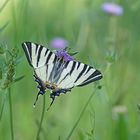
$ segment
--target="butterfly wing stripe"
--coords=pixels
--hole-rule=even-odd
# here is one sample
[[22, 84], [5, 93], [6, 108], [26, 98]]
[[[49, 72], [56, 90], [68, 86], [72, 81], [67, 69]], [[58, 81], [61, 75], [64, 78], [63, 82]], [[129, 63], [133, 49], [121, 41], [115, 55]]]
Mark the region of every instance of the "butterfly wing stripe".
[[88, 81], [84, 82], [77, 86], [81, 87], [79, 86], [84, 86], [90, 83], [101, 79], [102, 77], [102, 75], [98, 75], [96, 76], [92, 79], [91, 79]]
[[78, 63], [77, 70], [79, 68], [80, 64], [80, 62], [76, 62]]
[[69, 75], [69, 71], [67, 69], [70, 62], [71, 61], [67, 61], [64, 65], [65, 68], [62, 72], [60, 78], [57, 83], [58, 85]]
[[[74, 83], [71, 78], [69, 74], [71, 70], [72, 64], [73, 66], [73, 61], [69, 61], [69, 62], [66, 68], [64, 68], [62, 73], [61, 74], [60, 78], [57, 83], [58, 87], [64, 88], [62, 87], [67, 88], [64, 86], [70, 83], [72, 84], [72, 87]], [[65, 80], [64, 78], [65, 76]]]
[[61, 74], [63, 71], [65, 63], [62, 63], [60, 59], [59, 61], [57, 61], [55, 62], [52, 70], [50, 75], [49, 80], [50, 78], [52, 82], [56, 84], [60, 78]]
[[22, 43], [22, 46], [28, 61], [30, 65], [30, 66], [34, 67], [33, 66], [31, 62], [32, 61], [31, 54], [32, 56], [31, 48], [27, 46], [30, 46], [30, 44], [29, 42], [26, 46], [26, 43]]
[[26, 43], [22, 43], [22, 46], [26, 55], [27, 59], [29, 63], [32, 67], [37, 68], [42, 66], [46, 64], [50, 64], [54, 62], [56, 59], [56, 55], [48, 49], [40, 45], [34, 43], [28, 42], [24, 42]]
[[[88, 66], [83, 64], [83, 67], [77, 78], [74, 82], [76, 83], [79, 78], [80, 80], [80, 78], [83, 74], [87, 68], [87, 67]], [[82, 65], [82, 64], [81, 63], [81, 65]]]
[[61, 76], [61, 80], [60, 78], [58, 82], [60, 84], [61, 81], [65, 80], [65, 78], [70, 74], [68, 73], [62, 78]]
[[[74, 82], [76, 81], [77, 77], [81, 72], [84, 68], [85, 70], [84, 66], [86, 66], [82, 63], [78, 62], [74, 61], [70, 61], [70, 64], [64, 69], [62, 74], [60, 75], [62, 75], [59, 80], [57, 84], [58, 84], [58, 87], [65, 88], [71, 88], [75, 86], [75, 83]], [[79, 67], [78, 69], [77, 71], [77, 67]], [[78, 64], [80, 63], [80, 65]]]
[[92, 70], [92, 67], [90, 66], [88, 66], [85, 74], [87, 74], [88, 73], [91, 68]]
[[65, 87], [67, 88], [71, 88], [75, 86], [74, 80], [75, 81], [77, 77], [77, 76], [80, 72], [81, 71], [77, 71], [77, 66], [80, 64], [77, 62], [73, 61], [73, 62], [75, 66], [76, 67], [72, 69], [74, 70], [70, 73], [69, 73], [67, 77], [69, 78], [69, 77], [71, 78], [67, 80], [69, 81], [66, 83], [65, 81]]
[[52, 55], [52, 52], [49, 52], [48, 56], [47, 54], [46, 64], [48, 64]]
[[36, 55], [39, 47], [37, 46], [39, 45], [36, 45], [35, 53]]
[[65, 79], [66, 80], [64, 80], [60, 83], [61, 84], [57, 86], [60, 88], [65, 89], [74, 87], [74, 81], [73, 83], [72, 79], [70, 75], [67, 75]]
[[[88, 65], [81, 63], [81, 66], [79, 66], [79, 69], [74, 69], [73, 73], [71, 75], [72, 80], [73, 78], [74, 86], [76, 86], [80, 83], [83, 82], [86, 78], [85, 74], [89, 67]], [[76, 66], [80, 64], [79, 63], [78, 61]]]
[[84, 82], [86, 80], [94, 73], [95, 69], [93, 68], [91, 68], [88, 72], [87, 74], [86, 72], [82, 74], [80, 78], [76, 81], [75, 82], [75, 86], [77, 86]]
[[32, 62], [31, 60], [33, 66], [36, 65], [37, 65], [37, 55], [39, 46], [38, 49], [36, 45], [36, 44], [31, 43], [31, 45], [27, 47], [30, 48], [32, 51], [32, 55], [30, 57], [32, 58]]
[[100, 73], [101, 72], [97, 70], [92, 74], [84, 81], [79, 85], [78, 86], [85, 84], [83, 85], [85, 85], [91, 82], [98, 80], [102, 78], [102, 74]]
[[[38, 63], [37, 67], [44, 66], [42, 65], [48, 64], [52, 64], [54, 60], [55, 56], [55, 54], [54, 54], [50, 51], [48, 49], [48, 52], [46, 56], [45, 57], [46, 49], [46, 48], [42, 46], [39, 47], [41, 48], [39, 48], [37, 57], [38, 59], [37, 58]], [[49, 55], [49, 59], [48, 57]], [[46, 61], [47, 61], [47, 62], [46, 63]]]
[[[43, 48], [44, 47], [40, 46], [38, 51], [37, 60], [37, 68], [39, 63], [40, 57], [41, 56], [42, 58], [41, 53], [41, 52]], [[37, 47], [37, 46], [36, 45], [36, 47]]]
[[46, 56], [49, 50], [47, 48], [44, 55], [45, 56]]
[[85, 82], [101, 74], [98, 70], [95, 70], [85, 81]]
[[54, 63], [56, 63], [57, 59], [57, 56], [55, 56], [53, 62]]
[[70, 71], [70, 75], [71, 75], [75, 68], [76, 64], [76, 62], [74, 60], [73, 63], [72, 67]]
[[43, 67], [36, 68], [35, 71], [36, 75], [40, 78], [38, 79], [42, 80], [45, 84], [47, 75], [46, 72], [46, 66], [41, 66]]
[[53, 62], [52, 64], [47, 64], [46, 74], [47, 73], [46, 81], [51, 82], [53, 81], [50, 81], [50, 78], [49, 80], [51, 72], [54, 66]]

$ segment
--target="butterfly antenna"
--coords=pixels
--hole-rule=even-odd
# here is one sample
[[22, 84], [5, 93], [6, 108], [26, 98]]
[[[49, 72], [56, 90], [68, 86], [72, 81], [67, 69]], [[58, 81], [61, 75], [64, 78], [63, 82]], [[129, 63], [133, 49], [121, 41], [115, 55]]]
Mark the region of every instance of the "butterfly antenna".
[[68, 51], [71, 49], [71, 47], [70, 49], [67, 45], [63, 50]]

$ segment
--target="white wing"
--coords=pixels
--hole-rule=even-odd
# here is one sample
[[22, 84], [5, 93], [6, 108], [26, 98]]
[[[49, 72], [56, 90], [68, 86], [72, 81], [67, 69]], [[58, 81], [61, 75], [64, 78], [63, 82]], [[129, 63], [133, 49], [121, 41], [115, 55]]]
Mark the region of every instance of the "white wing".
[[41, 45], [39, 45], [34, 43], [28, 42], [24, 42], [26, 43], [22, 43], [22, 46], [25, 53], [28, 61], [30, 65], [34, 68], [35, 72], [35, 73], [39, 78], [39, 79], [45, 83], [47, 80], [49, 83], [49, 79], [52, 69], [57, 58], [57, 56], [52, 52], [48, 49], [44, 47]]
[[59, 88], [65, 88], [63, 89], [72, 88], [75, 86], [83, 86], [95, 81], [96, 81], [102, 78], [102, 75], [100, 71], [95, 69], [92, 67], [82, 63], [74, 61], [70, 61], [66, 63], [66, 67], [64, 68], [58, 81], [57, 84]]

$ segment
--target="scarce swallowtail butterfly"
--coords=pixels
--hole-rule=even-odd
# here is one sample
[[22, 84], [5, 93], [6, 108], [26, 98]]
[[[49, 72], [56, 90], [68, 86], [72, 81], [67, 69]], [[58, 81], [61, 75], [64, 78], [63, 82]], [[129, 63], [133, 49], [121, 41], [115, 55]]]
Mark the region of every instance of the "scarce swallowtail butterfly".
[[62, 57], [58, 57], [55, 53], [46, 48], [41, 45], [34, 43], [28, 42], [26, 42], [21, 44], [25, 53], [28, 61], [31, 67], [33, 67], [35, 80], [38, 84], [37, 89], [38, 87], [39, 91], [34, 104], [35, 105], [39, 95], [41, 95], [45, 94], [46, 89], [49, 89], [51, 92], [50, 97], [52, 101], [50, 105], [51, 106], [55, 99], [55, 97], [60, 95], [60, 93], [65, 93], [69, 91], [74, 87], [83, 86], [95, 81], [96, 81], [102, 78], [102, 75], [100, 71], [90, 66], [74, 60], [66, 60]]

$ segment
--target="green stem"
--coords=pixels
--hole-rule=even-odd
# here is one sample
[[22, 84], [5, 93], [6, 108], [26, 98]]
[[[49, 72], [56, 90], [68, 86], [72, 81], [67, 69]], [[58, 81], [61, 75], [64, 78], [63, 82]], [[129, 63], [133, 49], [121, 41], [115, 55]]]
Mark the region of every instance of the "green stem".
[[41, 117], [38, 130], [37, 133], [36, 140], [39, 140], [39, 136], [40, 134], [43, 121], [45, 110], [45, 94], [43, 97], [43, 103], [42, 110]]
[[9, 106], [10, 116], [10, 120], [11, 134], [11, 139], [14, 140], [14, 136], [13, 123], [13, 116], [12, 105], [11, 92], [11, 88], [9, 86], [8, 90], [9, 100]]
[[[79, 117], [75, 123], [68, 136], [66, 139], [67, 140], [69, 140], [77, 126], [83, 115], [85, 111], [93, 96], [95, 92], [96, 91], [92, 92], [88, 99], [81, 112], [79, 116]], [[95, 90], [96, 90], [96, 89], [95, 88]]]
[[1, 121], [4, 109], [6, 99], [6, 95], [5, 93], [4, 97], [1, 109], [0, 114], [0, 121]]

